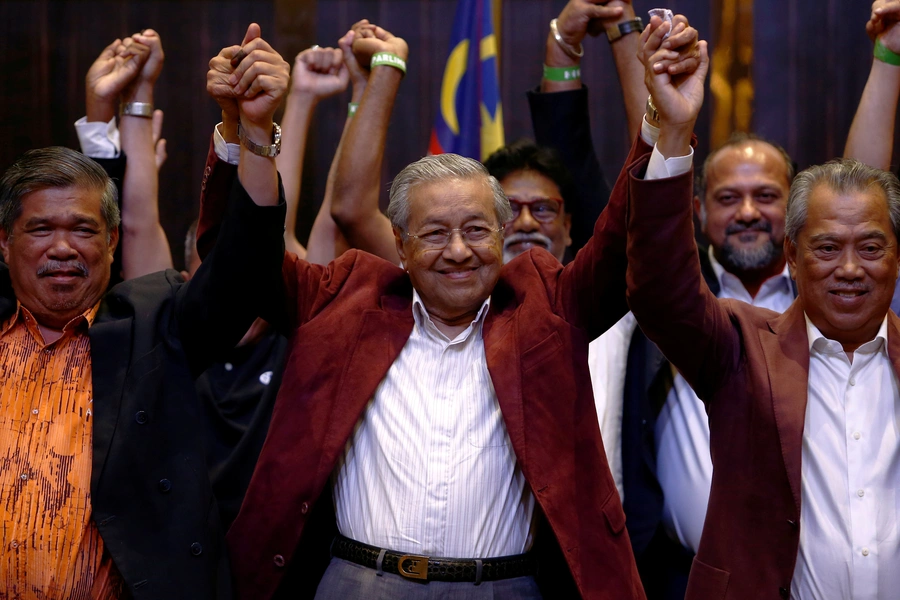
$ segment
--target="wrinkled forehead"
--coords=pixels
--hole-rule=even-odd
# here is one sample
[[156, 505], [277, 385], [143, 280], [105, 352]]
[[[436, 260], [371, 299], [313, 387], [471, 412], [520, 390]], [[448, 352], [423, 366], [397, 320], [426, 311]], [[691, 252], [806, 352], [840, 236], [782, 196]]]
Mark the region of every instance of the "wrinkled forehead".
[[487, 178], [479, 176], [465, 179], [453, 178], [419, 183], [409, 189], [409, 226], [420, 223], [433, 222], [445, 222], [449, 223], [480, 218], [489, 221], [496, 221], [493, 192]]

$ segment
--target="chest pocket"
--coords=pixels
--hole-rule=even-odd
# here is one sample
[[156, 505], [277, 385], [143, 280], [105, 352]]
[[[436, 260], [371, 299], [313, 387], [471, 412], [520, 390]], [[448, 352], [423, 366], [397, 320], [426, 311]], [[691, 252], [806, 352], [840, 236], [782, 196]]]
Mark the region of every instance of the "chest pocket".
[[474, 361], [467, 376], [460, 386], [458, 400], [465, 404], [465, 415], [468, 440], [470, 445], [477, 448], [504, 447], [510, 443], [499, 405], [485, 361]]

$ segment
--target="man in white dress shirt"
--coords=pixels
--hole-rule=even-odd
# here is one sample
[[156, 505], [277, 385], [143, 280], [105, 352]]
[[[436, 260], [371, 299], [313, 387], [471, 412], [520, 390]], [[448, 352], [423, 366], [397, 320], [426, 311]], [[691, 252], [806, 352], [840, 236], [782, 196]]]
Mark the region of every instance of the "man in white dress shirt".
[[[900, 266], [897, 243], [900, 226], [900, 185], [894, 175], [845, 159], [804, 171], [794, 181], [787, 207], [785, 253], [791, 274], [798, 284], [798, 298], [783, 315], [739, 302], [718, 300], [703, 282], [692, 231], [689, 196], [683, 183], [689, 172], [670, 169], [666, 189], [632, 180], [629, 216], [629, 302], [644, 332], [670, 357], [708, 406], [714, 471], [707, 518], [687, 590], [686, 599], [752, 599], [763, 597], [893, 599], [900, 587], [897, 487], [900, 458], [900, 427], [897, 373], [900, 362], [900, 321], [889, 309]], [[690, 133], [702, 100], [702, 92], [647, 70], [652, 96], [665, 99], [670, 135], [657, 146], [664, 157], [690, 156]], [[650, 34], [642, 55], [651, 66], [660, 41]]]

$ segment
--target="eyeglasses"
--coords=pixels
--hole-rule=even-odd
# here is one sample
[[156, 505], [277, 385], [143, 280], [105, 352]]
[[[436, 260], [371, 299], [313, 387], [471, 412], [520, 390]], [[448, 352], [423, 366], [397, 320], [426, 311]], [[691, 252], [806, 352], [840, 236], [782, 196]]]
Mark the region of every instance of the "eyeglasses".
[[424, 250], [441, 250], [448, 246], [454, 232], [458, 232], [464, 243], [471, 248], [491, 245], [493, 241], [493, 234], [504, 231], [503, 225], [495, 229], [479, 226], [470, 226], [464, 228], [442, 229], [435, 229], [416, 235], [407, 232], [407, 236], [418, 240]]
[[512, 197], [508, 197], [513, 215], [511, 222], [519, 217], [523, 207], [527, 207], [532, 217], [536, 220], [543, 223], [548, 223], [554, 221], [559, 215], [562, 210], [563, 199], [554, 198], [538, 198], [531, 200], [525, 201]]

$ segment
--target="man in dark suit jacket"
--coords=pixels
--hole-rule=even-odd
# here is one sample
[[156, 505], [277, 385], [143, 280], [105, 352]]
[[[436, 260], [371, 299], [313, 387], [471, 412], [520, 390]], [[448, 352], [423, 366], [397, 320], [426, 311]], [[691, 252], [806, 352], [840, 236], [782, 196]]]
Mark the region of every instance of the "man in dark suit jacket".
[[[284, 268], [285, 297], [276, 299], [282, 313], [271, 320], [292, 333], [291, 351], [269, 433], [243, 505], [228, 537], [238, 595], [243, 598], [268, 598], [279, 592], [311, 595], [328, 560], [328, 545], [336, 529], [330, 482], [368, 406], [414, 330], [413, 291], [417, 290], [431, 319], [452, 325], [446, 335], [452, 339], [473, 321], [474, 313], [489, 298], [489, 308], [483, 318], [483, 352], [510, 449], [544, 518], [534, 541], [535, 552], [542, 555], [541, 577], [548, 597], [643, 598], [618, 497], [608, 469], [594, 409], [587, 366], [587, 343], [624, 314], [623, 210], [621, 186], [596, 226], [594, 238], [567, 268], [543, 250], [534, 250], [501, 267], [499, 259], [502, 194], [477, 162], [447, 155], [420, 160], [426, 169], [461, 168], [463, 174], [410, 185], [410, 220], [394, 219], [398, 250], [409, 273], [363, 252], [351, 251], [325, 268], [287, 257]], [[471, 215], [424, 227], [431, 217], [414, 212], [425, 207], [451, 212], [462, 199], [478, 202]], [[476, 195], [441, 194], [417, 197], [419, 190], [453, 190], [460, 184]], [[365, 496], [365, 490], [354, 490], [353, 498]], [[457, 230], [474, 239], [457, 239]], [[336, 550], [348, 543], [339, 538]]]
[[[667, 355], [708, 406], [714, 471], [709, 506], [700, 546], [692, 568], [687, 593], [689, 599], [893, 597], [899, 582], [895, 566], [900, 547], [895, 534], [897, 524], [893, 495], [898, 482], [893, 466], [900, 451], [895, 412], [899, 397], [896, 381], [900, 351], [900, 322], [889, 308], [900, 262], [897, 247], [900, 212], [900, 186], [894, 176], [848, 160], [806, 170], [795, 179], [787, 208], [785, 252], [799, 297], [783, 315], [738, 302], [717, 300], [703, 281], [693, 236], [689, 170], [663, 182], [642, 182], [640, 164], [630, 173], [628, 299], [642, 329]], [[660, 115], [668, 145], [664, 157], [689, 155], [690, 132], [702, 102], [702, 77], [675, 83], [647, 68], [652, 95], [679, 109]], [[652, 66], [661, 39], [651, 33], [641, 56]]]
[[[0, 273], [0, 344], [4, 353], [0, 421], [2, 449], [9, 465], [0, 478], [0, 496], [6, 509], [0, 536], [0, 546], [7, 548], [0, 571], [0, 596], [38, 595], [57, 598], [230, 598], [231, 588], [218, 513], [206, 470], [204, 449], [198, 436], [200, 413], [192, 380], [225, 348], [232, 348], [258, 313], [259, 300], [278, 291], [264, 283], [278, 280], [283, 253], [284, 208], [273, 159], [249, 154], [242, 160], [241, 183], [235, 183], [218, 245], [188, 285], [172, 270], [122, 283], [106, 293], [119, 224], [115, 187], [100, 167], [77, 152], [61, 147], [29, 151], [6, 172], [0, 182], [0, 248], [7, 266]], [[272, 134], [272, 116], [288, 83], [287, 66], [275, 64], [257, 96], [245, 100], [241, 108], [246, 135], [261, 141]], [[253, 286], [233, 285], [259, 276], [264, 280]], [[69, 451], [69, 439], [85, 444]]]

